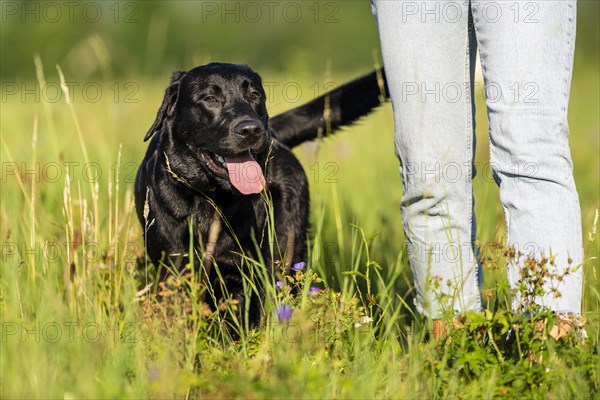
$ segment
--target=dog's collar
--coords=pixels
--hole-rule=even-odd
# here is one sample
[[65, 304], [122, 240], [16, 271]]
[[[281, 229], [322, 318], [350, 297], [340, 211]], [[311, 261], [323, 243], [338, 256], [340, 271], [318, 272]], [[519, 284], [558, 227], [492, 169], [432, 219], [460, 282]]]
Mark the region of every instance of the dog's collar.
[[[166, 152], [163, 152], [166, 162], [166, 167], [167, 171], [175, 181], [181, 183], [190, 189], [199, 193], [207, 197], [208, 197], [204, 192], [198, 189], [189, 183], [186, 179], [179, 176], [172, 169], [167, 155]], [[214, 192], [216, 189], [216, 187], [212, 186], [209, 189], [210, 192]]]

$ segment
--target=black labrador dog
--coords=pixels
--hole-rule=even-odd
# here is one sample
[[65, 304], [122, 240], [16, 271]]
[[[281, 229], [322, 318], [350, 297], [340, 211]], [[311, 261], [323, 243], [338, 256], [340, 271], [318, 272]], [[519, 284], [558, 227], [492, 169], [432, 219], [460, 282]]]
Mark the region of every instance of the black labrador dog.
[[[260, 320], [260, 291], [245, 299], [243, 276], [256, 276], [246, 258], [262, 258], [266, 266], [279, 265], [284, 273], [295, 263], [305, 260], [309, 210], [309, 195], [307, 179], [302, 167], [290, 149], [300, 144], [327, 135], [367, 114], [388, 97], [383, 71], [377, 71], [342, 86], [304, 105], [269, 119], [266, 107], [266, 97], [260, 76], [245, 65], [212, 63], [189, 70], [174, 72], [156, 118], [143, 140], [152, 139], [137, 174], [135, 185], [136, 210], [144, 232], [148, 257], [157, 267], [160, 263], [180, 269], [190, 262], [192, 248], [194, 265], [202, 268], [203, 280], [212, 291], [213, 303], [228, 297], [239, 301], [239, 310], [246, 310], [249, 324], [254, 325]], [[269, 235], [269, 225], [275, 230]]]

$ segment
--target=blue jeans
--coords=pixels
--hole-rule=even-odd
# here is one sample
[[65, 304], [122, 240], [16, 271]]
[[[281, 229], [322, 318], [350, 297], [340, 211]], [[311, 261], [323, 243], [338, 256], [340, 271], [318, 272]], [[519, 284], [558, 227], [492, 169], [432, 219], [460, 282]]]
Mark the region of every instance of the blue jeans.
[[[547, 279], [544, 295], [535, 297], [535, 302], [559, 313], [580, 314], [582, 291], [582, 240], [580, 206], [573, 178], [568, 136], [567, 110], [572, 70], [575, 38], [576, 3], [572, 0], [517, 0], [445, 1], [373, 0], [372, 4], [379, 30], [383, 59], [394, 111], [395, 143], [404, 187], [401, 209], [410, 262], [416, 285], [416, 306], [420, 313], [436, 319], [446, 312], [458, 313], [482, 309], [480, 294], [481, 269], [476, 244], [476, 228], [472, 182], [476, 172], [475, 165], [474, 77], [476, 53], [479, 48], [485, 88], [490, 142], [490, 163], [482, 169], [498, 183], [507, 228], [507, 245], [523, 253], [524, 257], [508, 264], [508, 279], [513, 290], [519, 284], [525, 256], [553, 259], [550, 270], [565, 279]], [[513, 309], [520, 312], [523, 299], [515, 296]]]

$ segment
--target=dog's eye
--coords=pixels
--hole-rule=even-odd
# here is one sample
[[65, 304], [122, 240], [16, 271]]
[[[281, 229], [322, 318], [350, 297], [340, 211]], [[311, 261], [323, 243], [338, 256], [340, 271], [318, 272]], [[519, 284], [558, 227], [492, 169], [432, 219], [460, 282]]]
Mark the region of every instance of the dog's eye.
[[250, 92], [249, 96], [252, 101], [256, 101], [256, 100], [260, 99], [261, 96], [259, 92], [253, 91], [251, 92]]
[[218, 99], [214, 96], [210, 95], [208, 96], [207, 96], [202, 100], [206, 103], [210, 105], [215, 105], [218, 103]]

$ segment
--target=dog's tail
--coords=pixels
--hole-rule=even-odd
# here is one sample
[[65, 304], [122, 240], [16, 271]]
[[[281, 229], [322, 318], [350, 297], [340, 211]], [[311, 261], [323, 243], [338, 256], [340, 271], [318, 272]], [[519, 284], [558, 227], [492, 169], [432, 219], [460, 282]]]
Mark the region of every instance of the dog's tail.
[[368, 114], [374, 109], [389, 98], [387, 83], [384, 70], [380, 69], [337, 88], [317, 98], [306, 104], [283, 113], [271, 118], [269, 125], [272, 135], [278, 140], [287, 146], [292, 148], [304, 142], [329, 135], [340, 128], [351, 124], [360, 118]]

